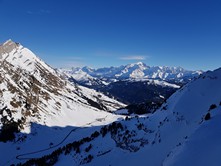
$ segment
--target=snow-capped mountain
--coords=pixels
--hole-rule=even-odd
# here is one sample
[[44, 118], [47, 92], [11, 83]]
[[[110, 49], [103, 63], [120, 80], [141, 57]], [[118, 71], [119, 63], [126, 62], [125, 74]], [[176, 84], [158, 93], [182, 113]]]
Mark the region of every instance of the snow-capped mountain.
[[1, 119], [0, 126], [9, 123], [18, 123], [19, 128], [20, 130], [29, 132], [30, 127], [30, 123], [36, 123], [49, 126], [65, 126], [70, 125], [81, 126], [96, 120], [97, 118], [101, 118], [113, 115], [108, 113], [125, 105], [112, 99], [111, 99], [104, 95], [93, 90], [73, 84], [71, 84], [60, 77], [60, 76], [56, 71], [41, 60], [33, 53], [28, 49], [22, 46], [21, 44], [13, 42], [12, 40], [8, 40], [4, 44], [0, 45], [0, 117]]
[[130, 79], [147, 79], [170, 80], [183, 81], [189, 79], [190, 79], [199, 75], [202, 74], [202, 71], [194, 71], [186, 70], [180, 67], [176, 67], [158, 66], [151, 67], [141, 62], [137, 62], [139, 63], [130, 64], [123, 66], [117, 67], [101, 68], [95, 69], [87, 67], [79, 68], [73, 68], [68, 70], [66, 69], [60, 69], [60, 71], [74, 78], [75, 80], [84, 82], [88, 81], [88, 85], [94, 84], [92, 80], [103, 79], [104, 81], [107, 80], [107, 83], [112, 81]]
[[[199, 76], [203, 71], [192, 71], [186, 70], [180, 67], [169, 67], [163, 66], [151, 67], [141, 62], [137, 62], [139, 63], [129, 64], [124, 66], [116, 67], [103, 68], [93, 69], [88, 67], [67, 69], [57, 69], [57, 71], [71, 82], [74, 82], [87, 87], [92, 88], [98, 91], [102, 92], [111, 97], [113, 97], [124, 103], [131, 104], [147, 102], [150, 102], [156, 99], [161, 103], [165, 100], [178, 89], [185, 84], [194, 78]], [[138, 97], [134, 98], [135, 94]]]
[[[180, 165], [200, 165], [204, 166], [211, 165], [215, 166], [220, 164], [221, 160], [219, 156], [221, 151], [220, 145], [221, 133], [220, 135], [221, 107], [221, 68], [212, 72], [205, 73], [197, 79], [187, 84], [172, 95], [155, 113], [140, 117], [127, 117], [123, 120], [119, 120], [107, 126], [95, 127], [79, 130], [75, 133], [77, 137], [71, 137], [69, 143], [56, 149], [56, 150], [40, 158], [36, 158], [29, 160], [27, 158], [36, 156], [38, 154], [24, 154], [18, 157], [27, 159], [26, 165], [30, 165], [38, 163], [49, 164], [58, 166], [69, 165], [113, 165], [115, 166], [126, 165], [130, 166], [135, 165], [165, 166]], [[82, 131], [84, 135], [79, 135]]]

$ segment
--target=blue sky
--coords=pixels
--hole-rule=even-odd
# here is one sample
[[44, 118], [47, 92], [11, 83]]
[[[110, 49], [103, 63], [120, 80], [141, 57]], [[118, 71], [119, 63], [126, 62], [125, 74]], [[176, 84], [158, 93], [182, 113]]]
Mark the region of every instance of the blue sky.
[[210, 70], [221, 67], [221, 1], [217, 0], [113, 0], [0, 0], [0, 42], [3, 42], [9, 38], [29, 48], [42, 59], [54, 67], [61, 67], [82, 66], [87, 65], [92, 67], [115, 66], [141, 61], [151, 66], [161, 65], [172, 66], [181, 66], [188, 69], [197, 69]]

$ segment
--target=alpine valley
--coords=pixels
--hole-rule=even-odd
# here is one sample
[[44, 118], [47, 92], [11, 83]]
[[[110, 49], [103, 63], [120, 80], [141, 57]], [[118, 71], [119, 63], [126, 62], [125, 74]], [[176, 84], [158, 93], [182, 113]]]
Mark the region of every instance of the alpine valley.
[[95, 69], [87, 67], [79, 68], [80, 67], [69, 69], [58, 69], [57, 71], [67, 79], [71, 82], [79, 84], [103, 93], [110, 97], [114, 98], [121, 102], [126, 103], [128, 111], [130, 111], [125, 114], [137, 113], [135, 114], [143, 114], [153, 112], [167, 99], [177, 90], [184, 85], [204, 72], [200, 71], [194, 71], [186, 70], [180, 67], [175, 67], [159, 66], [151, 67], [141, 62], [136, 63], [118, 67], [101, 68]]
[[[18, 43], [8, 40], [0, 46], [0, 150], [0, 166], [52, 166], [87, 165], [118, 166], [127, 165], [174, 166], [199, 165], [204, 166], [211, 165], [216, 166], [220, 165], [221, 141], [221, 68], [214, 71], [189, 71], [179, 67], [150, 67], [141, 62], [124, 66], [96, 69], [86, 67], [82, 68], [64, 69], [54, 69], [41, 60], [32, 52]], [[130, 111], [132, 106], [138, 104], [135, 111]], [[144, 114], [138, 109], [148, 109]]]

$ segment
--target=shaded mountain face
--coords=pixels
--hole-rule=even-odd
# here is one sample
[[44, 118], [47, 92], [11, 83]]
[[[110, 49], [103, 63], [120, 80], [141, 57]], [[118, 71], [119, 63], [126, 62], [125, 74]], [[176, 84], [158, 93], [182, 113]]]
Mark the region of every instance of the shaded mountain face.
[[[205, 73], [197, 79], [187, 84], [173, 94], [155, 113], [144, 116], [127, 117], [123, 120], [119, 120], [108, 125], [86, 128], [79, 128], [75, 130], [75, 136], [70, 136], [69, 140], [66, 144], [55, 149], [45, 154], [41, 153], [36, 157], [36, 155], [24, 154], [17, 157], [26, 158], [26, 161], [17, 159], [16, 162], [21, 162], [25, 165], [32, 165], [40, 163], [46, 165], [48, 164], [60, 166], [67, 165], [113, 165], [117, 166], [126, 165], [130, 166], [135, 165], [149, 165], [153, 166], [198, 165], [219, 165], [221, 161], [220, 157], [220, 142], [221, 136], [220, 132], [221, 110], [221, 69]], [[29, 160], [27, 157], [35, 157]], [[47, 131], [49, 129], [43, 128]]]
[[22, 46], [21, 44], [9, 40], [0, 46], [0, 120], [1, 118], [0, 127], [8, 124], [17, 125], [19, 130], [22, 130], [28, 132], [31, 121], [32, 122], [51, 126], [52, 125], [64, 126], [69, 125], [80, 125], [85, 124], [99, 118], [109, 115], [107, 112], [113, 111], [123, 106], [123, 104], [107, 97], [107, 96], [90, 89], [73, 84], [71, 84], [66, 81], [53, 69], [41, 60], [33, 53], [28, 49]]
[[169, 86], [161, 84], [154, 83], [153, 81], [137, 81], [124, 80], [120, 81], [114, 82], [106, 86], [99, 89], [98, 89], [106, 94], [111, 96], [112, 95], [120, 101], [122, 101], [125, 103], [129, 104], [133, 104], [140, 103], [148, 101], [153, 101], [157, 98], [159, 98], [166, 99], [178, 89], [180, 88], [180, 86], [174, 85]]

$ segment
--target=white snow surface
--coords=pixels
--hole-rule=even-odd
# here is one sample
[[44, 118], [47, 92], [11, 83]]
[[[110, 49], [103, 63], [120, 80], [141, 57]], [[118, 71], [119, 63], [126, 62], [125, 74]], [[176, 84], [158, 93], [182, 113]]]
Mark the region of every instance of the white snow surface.
[[[32, 52], [28, 49], [19, 44], [10, 40], [0, 46], [0, 111], [1, 109], [0, 119], [4, 116], [9, 120], [19, 121], [24, 117], [23, 125], [21, 129], [21, 133], [26, 133], [28, 137], [27, 141], [18, 143], [12, 143], [10, 142], [6, 143], [0, 142], [0, 149], [6, 149], [0, 152], [0, 165], [7, 165], [14, 162], [13, 156], [17, 155], [20, 153], [44, 147], [45, 143], [48, 144], [48, 141], [54, 140], [55, 142], [64, 136], [63, 132], [67, 133], [68, 126], [77, 127], [97, 126], [107, 124], [121, 118], [121, 116], [110, 113], [111, 112], [125, 106], [125, 105], [108, 97], [103, 94], [87, 88], [73, 84], [71, 84], [61, 78], [56, 71], [41, 60]], [[55, 126], [60, 128], [61, 132], [49, 128], [55, 128]], [[2, 122], [0, 122], [0, 128], [3, 126]], [[20, 146], [21, 150], [15, 150]], [[25, 103], [29, 103], [28, 107]]]
[[86, 78], [90, 79], [93, 78], [93, 79], [97, 78], [101, 79], [102, 78], [108, 78], [120, 80], [125, 79], [130, 79], [128, 78], [135, 79], [139, 79], [143, 78], [156, 79], [166, 80], [175, 79], [180, 80], [183, 78], [191, 78], [199, 75], [203, 73], [199, 69], [198, 71], [194, 71], [186, 70], [180, 67], [155, 66], [152, 67], [148, 66], [142, 62], [138, 62], [136, 63], [130, 64], [123, 66], [123, 65], [119, 67], [110, 67], [94, 69], [89, 67], [66, 69], [60, 69], [60, 71], [71, 76], [76, 79], [76, 80], [81, 81], [85, 80]]
[[[220, 145], [221, 133], [220, 135], [221, 108], [220, 104], [221, 100], [221, 69], [217, 70], [212, 72], [208, 72], [204, 74], [198, 79], [191, 82], [179, 90], [173, 95], [168, 100], [162, 107], [153, 114], [149, 115], [145, 118], [134, 118], [129, 121], [122, 121], [122, 124], [126, 125], [128, 130], [134, 130], [136, 134], [133, 138], [139, 142], [140, 138], [148, 140], [148, 144], [141, 146], [134, 143], [134, 146], [140, 147], [139, 151], [133, 152], [117, 147], [113, 139], [109, 136], [103, 138], [102, 141], [98, 139], [91, 142], [94, 147], [100, 147], [98, 151], [92, 150], [90, 154], [96, 157], [90, 162], [85, 165], [112, 165], [116, 166], [125, 165], [142, 165], [159, 166], [163, 165], [167, 166], [176, 165], [182, 166], [183, 165], [211, 165], [215, 166], [220, 164], [220, 160], [219, 156], [221, 151]], [[71, 164], [78, 165], [76, 161], [69, 155], [65, 156], [62, 155], [59, 160], [56, 166], [69, 165]], [[140, 123], [142, 123], [152, 132], [148, 132], [145, 130], [139, 130], [135, 127]], [[211, 119], [207, 121], [203, 119], [208, 112], [211, 112]], [[209, 110], [212, 104], [216, 104], [217, 108], [212, 110]], [[101, 151], [106, 152], [105, 155], [99, 156], [99, 151]]]

